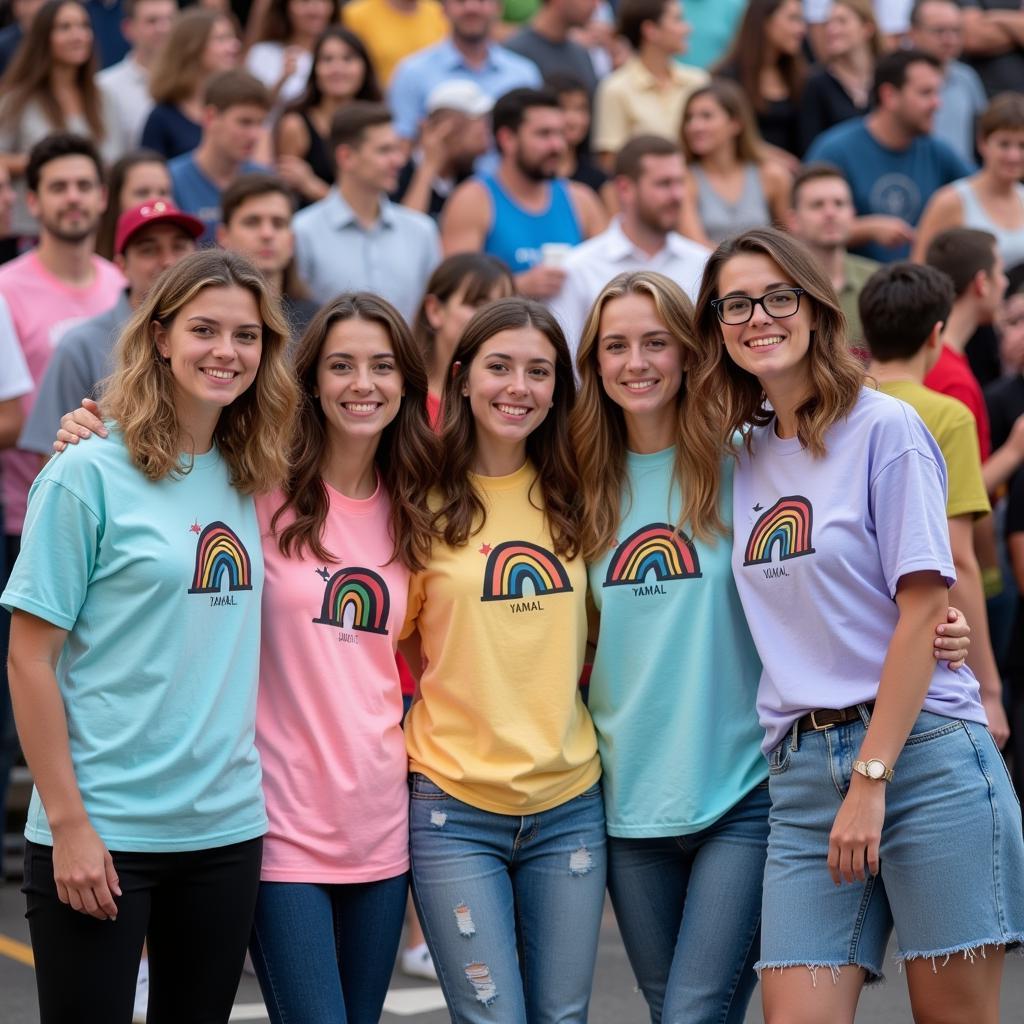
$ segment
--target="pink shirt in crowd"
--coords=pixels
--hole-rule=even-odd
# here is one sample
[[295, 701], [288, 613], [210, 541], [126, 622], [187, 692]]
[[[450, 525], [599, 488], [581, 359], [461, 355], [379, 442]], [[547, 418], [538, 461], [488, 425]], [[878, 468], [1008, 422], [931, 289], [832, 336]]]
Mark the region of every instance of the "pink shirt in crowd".
[[[21, 398], [26, 419], [35, 401], [39, 386], [53, 351], [65, 333], [79, 323], [109, 309], [116, 303], [125, 282], [119, 270], [111, 263], [97, 256], [93, 257], [94, 279], [87, 287], [73, 287], [51, 274], [42, 264], [34, 250], [0, 267], [0, 294], [5, 299], [33, 381], [33, 391]], [[0, 453], [3, 482], [4, 530], [8, 534], [17, 535], [22, 532], [29, 488], [40, 468], [40, 458], [36, 453], [8, 450]]]
[[[271, 517], [283, 501], [279, 492], [255, 501], [264, 541], [265, 578], [256, 738], [261, 757], [269, 827], [263, 854], [262, 880], [285, 882], [356, 883], [391, 878], [408, 870], [408, 765], [401, 723], [403, 709], [395, 653], [406, 610], [410, 574], [400, 563], [392, 561], [388, 498], [381, 484], [373, 497], [358, 502], [328, 487], [330, 506], [322, 543], [336, 559], [325, 564], [305, 549], [300, 557], [283, 558], [270, 532]], [[291, 512], [278, 522], [278, 531], [292, 521]]]

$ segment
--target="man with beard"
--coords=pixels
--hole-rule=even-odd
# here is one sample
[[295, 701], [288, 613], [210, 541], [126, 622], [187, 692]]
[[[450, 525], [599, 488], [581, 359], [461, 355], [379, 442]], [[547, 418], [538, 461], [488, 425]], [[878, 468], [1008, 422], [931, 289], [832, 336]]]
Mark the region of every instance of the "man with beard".
[[846, 248], [855, 216], [851, 191], [841, 171], [833, 165], [824, 163], [805, 164], [793, 181], [791, 196], [792, 207], [788, 217], [787, 229], [807, 245], [819, 266], [829, 277], [836, 291], [847, 322], [847, 339], [850, 346], [864, 362], [870, 358], [864, 339], [858, 304], [860, 292], [866, 282], [879, 267], [877, 262], [849, 253]]
[[473, 81], [492, 100], [517, 87], [538, 87], [541, 83], [541, 73], [532, 61], [492, 42], [492, 31], [499, 20], [501, 4], [496, 0], [442, 0], [443, 11], [450, 25], [450, 35], [441, 42], [410, 55], [399, 64], [391, 80], [388, 96], [398, 135], [411, 144], [426, 113], [426, 100], [436, 86], [449, 79], [467, 79]]
[[589, 187], [556, 176], [566, 151], [564, 116], [557, 97], [548, 90], [514, 89], [495, 102], [491, 121], [501, 161], [495, 174], [473, 178], [455, 189], [442, 217], [442, 244], [446, 255], [468, 251], [483, 251], [504, 261], [513, 272], [519, 294], [547, 301], [560, 291], [565, 281], [564, 258], [571, 247], [603, 230], [608, 220], [599, 199]]
[[563, 328], [571, 349], [575, 353], [589, 309], [606, 283], [620, 273], [641, 270], [656, 271], [674, 280], [692, 298], [696, 296], [709, 250], [673, 230], [678, 223], [686, 186], [686, 169], [679, 147], [661, 136], [641, 135], [628, 142], [617, 154], [613, 182], [621, 213], [605, 231], [574, 249], [564, 263], [565, 282], [550, 306]]
[[918, 50], [902, 50], [885, 55], [877, 61], [872, 92], [872, 111], [865, 117], [844, 121], [825, 132], [814, 141], [805, 158], [806, 162], [823, 161], [836, 165], [849, 183], [858, 216], [852, 228], [850, 244], [859, 254], [883, 262], [908, 259], [915, 226], [930, 195], [940, 187], [969, 174], [972, 169], [945, 143], [931, 135], [940, 100], [942, 65], [936, 58]]
[[[5, 302], [32, 380], [32, 390], [22, 396], [22, 409], [27, 417], [53, 351], [67, 329], [115, 304], [125, 281], [115, 266], [94, 254], [95, 234], [106, 203], [99, 156], [91, 140], [61, 132], [44, 138], [31, 149], [26, 169], [27, 199], [30, 211], [39, 221], [39, 247], [0, 267], [0, 298]], [[6, 559], [4, 581], [17, 556], [30, 486], [40, 466], [38, 454], [9, 449], [0, 452]], [[10, 614], [0, 609], [0, 808], [17, 742], [9, 715], [6, 668]]]
[[400, 173], [398, 186], [392, 198], [407, 207], [428, 214], [436, 220], [455, 187], [472, 175], [475, 161], [489, 150], [490, 134], [486, 118], [494, 103], [473, 81], [454, 79], [440, 83], [427, 98], [427, 115], [422, 125], [417, 148]]

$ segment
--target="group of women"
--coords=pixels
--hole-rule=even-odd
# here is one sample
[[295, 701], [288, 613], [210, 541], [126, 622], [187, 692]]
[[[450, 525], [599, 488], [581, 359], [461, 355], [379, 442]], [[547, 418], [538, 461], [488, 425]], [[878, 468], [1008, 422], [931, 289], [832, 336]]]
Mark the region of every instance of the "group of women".
[[[606, 882], [652, 1021], [742, 1020], [759, 970], [768, 1021], [852, 1021], [861, 985], [880, 976], [892, 922], [918, 1017], [996, 1023], [1004, 949], [1024, 938], [1024, 848], [1019, 811], [969, 671], [960, 667], [963, 628], [946, 620], [952, 570], [944, 514], [944, 466], [932, 439], [907, 407], [864, 387], [831, 285], [796, 241], [766, 228], [723, 242], [709, 261], [696, 309], [669, 279], [647, 272], [615, 277], [593, 305], [576, 362], [546, 308], [512, 295], [507, 279], [473, 257], [423, 307], [418, 342], [392, 307], [370, 294], [342, 295], [321, 309], [288, 362], [280, 314], [253, 268], [229, 252], [198, 252], [164, 274], [123, 333], [102, 403], [107, 434], [53, 458], [34, 485], [21, 555], [2, 600], [13, 612], [10, 677], [15, 714], [36, 787], [28, 819], [25, 885], [43, 1022], [130, 1019], [138, 953], [149, 940], [151, 1022], [227, 1020], [247, 944], [273, 1021], [377, 1021], [401, 930], [407, 875], [453, 1020], [514, 1023], [586, 1020]], [[403, 733], [397, 649], [418, 681]], [[439, 439], [427, 403], [440, 383]], [[589, 711], [577, 683], [592, 660]], [[69, 419], [65, 440], [91, 433]]]

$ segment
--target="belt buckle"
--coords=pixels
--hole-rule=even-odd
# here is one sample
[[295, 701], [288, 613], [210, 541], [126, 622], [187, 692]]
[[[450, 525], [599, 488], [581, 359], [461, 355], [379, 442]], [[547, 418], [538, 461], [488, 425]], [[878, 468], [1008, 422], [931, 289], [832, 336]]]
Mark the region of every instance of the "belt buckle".
[[817, 709], [810, 712], [811, 726], [814, 731], [823, 731], [833, 727], [835, 723], [818, 724], [816, 717], [817, 711], [822, 709]]

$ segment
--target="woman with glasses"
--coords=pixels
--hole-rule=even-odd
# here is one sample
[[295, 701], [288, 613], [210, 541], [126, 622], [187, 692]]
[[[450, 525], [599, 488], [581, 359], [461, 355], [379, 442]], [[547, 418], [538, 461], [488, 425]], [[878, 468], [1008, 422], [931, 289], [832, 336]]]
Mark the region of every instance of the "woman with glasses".
[[733, 484], [733, 574], [763, 667], [757, 700], [769, 770], [772, 807], [762, 909], [761, 976], [766, 1020], [852, 1024], [861, 988], [882, 976], [885, 947], [893, 924], [916, 1019], [954, 1019], [996, 1024], [1005, 948], [1024, 939], [1024, 846], [1020, 815], [1001, 756], [987, 730], [977, 682], [969, 670], [936, 663], [924, 626], [944, 614], [954, 576], [945, 515], [946, 468], [936, 444], [911, 408], [864, 386], [863, 372], [846, 349], [842, 314], [830, 282], [800, 243], [777, 231], [760, 228], [721, 243], [708, 262], [697, 304], [698, 363], [693, 385], [708, 415], [720, 415], [726, 443], [743, 430]]

